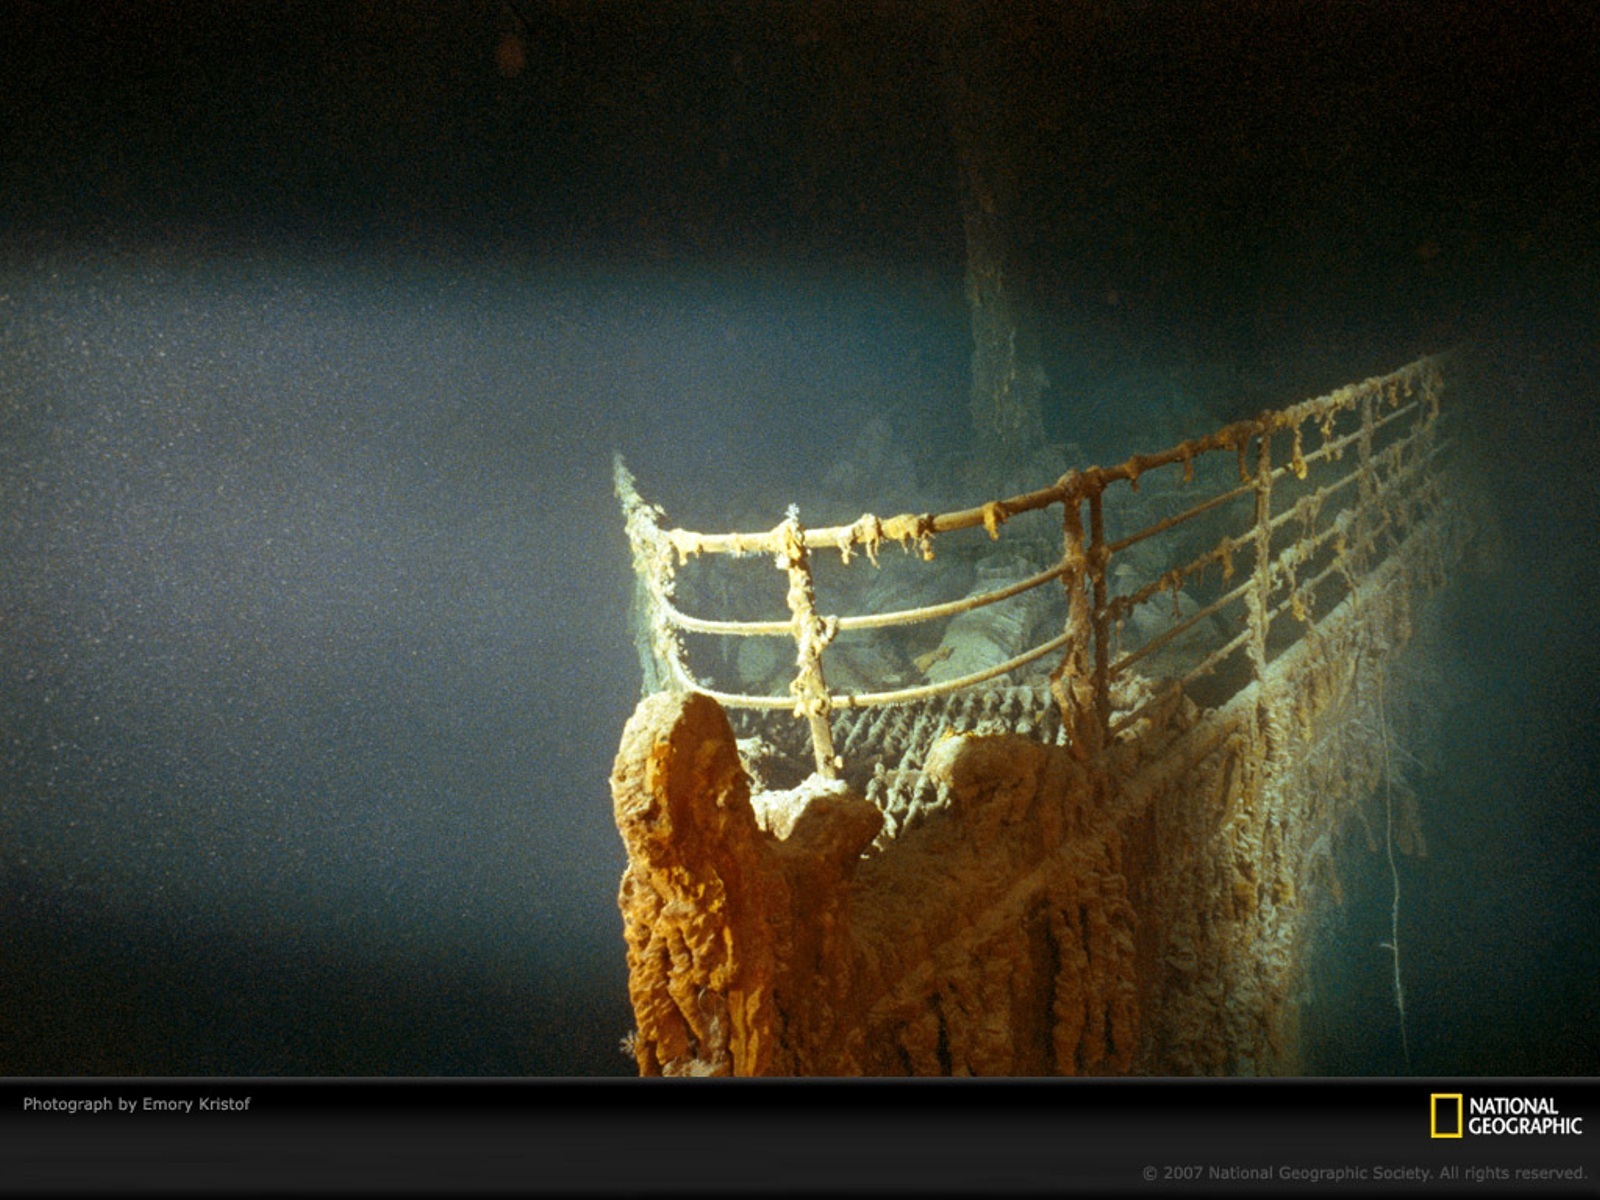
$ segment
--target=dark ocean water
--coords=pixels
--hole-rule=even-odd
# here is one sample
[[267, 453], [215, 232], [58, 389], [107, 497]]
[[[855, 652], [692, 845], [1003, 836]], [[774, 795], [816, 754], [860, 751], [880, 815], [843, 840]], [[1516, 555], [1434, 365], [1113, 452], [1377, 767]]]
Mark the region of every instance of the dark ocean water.
[[[1341, 860], [1357, 881], [1344, 910], [1331, 918], [1326, 956], [1318, 963], [1312, 1061], [1329, 1074], [1594, 1075], [1600, 1068], [1600, 1042], [1592, 1016], [1600, 999], [1600, 875], [1594, 868], [1600, 837], [1600, 700], [1595, 681], [1600, 662], [1586, 599], [1596, 588], [1597, 489], [1582, 466], [1596, 445], [1594, 420], [1583, 411], [1590, 385], [1568, 364], [1534, 372], [1523, 390], [1488, 366], [1490, 410], [1471, 414], [1495, 439], [1478, 442], [1504, 550], [1496, 571], [1465, 571], [1435, 601], [1441, 619], [1430, 666], [1437, 673], [1440, 732], [1425, 765], [1401, 760], [1395, 767], [1418, 793], [1428, 856], [1398, 859], [1403, 992], [1411, 1054], [1409, 1068], [1403, 1055], [1390, 955], [1392, 883], [1385, 854], [1356, 851]], [[1534, 352], [1524, 345], [1515, 361], [1527, 365]]]
[[624, 859], [610, 816], [608, 769], [639, 686], [627, 615], [632, 573], [611, 486], [611, 452], [626, 451], [655, 497], [711, 521], [753, 502], [771, 507], [814, 466], [806, 455], [767, 462], [768, 426], [817, 456], [838, 451], [847, 412], [909, 404], [961, 357], [941, 349], [961, 311], [924, 287], [832, 293], [786, 281], [735, 286], [716, 277], [523, 276], [342, 260], [316, 266], [261, 258], [219, 266], [135, 257], [38, 260], [6, 275], [6, 392], [0, 587], [4, 792], [0, 799], [0, 939], [15, 966], [0, 979], [0, 1061], [10, 1073], [579, 1074], [626, 1071], [618, 1041], [631, 1026], [616, 890]]

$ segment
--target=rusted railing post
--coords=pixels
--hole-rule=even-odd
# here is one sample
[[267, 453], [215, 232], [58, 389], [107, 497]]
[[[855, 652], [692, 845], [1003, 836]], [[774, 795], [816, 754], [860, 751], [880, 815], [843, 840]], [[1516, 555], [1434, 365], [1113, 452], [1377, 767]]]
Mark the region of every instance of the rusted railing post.
[[1097, 757], [1104, 744], [1104, 726], [1089, 649], [1093, 623], [1090, 599], [1084, 587], [1091, 564], [1085, 546], [1080, 507], [1083, 501], [1083, 476], [1075, 470], [1062, 478], [1064, 562], [1066, 569], [1062, 576], [1068, 607], [1066, 626], [1067, 641], [1062, 661], [1052, 673], [1050, 686], [1068, 733], [1070, 752], [1081, 762]]
[[1376, 515], [1377, 484], [1375, 474], [1373, 449], [1376, 423], [1377, 391], [1369, 388], [1361, 397], [1361, 428], [1357, 444], [1359, 473], [1357, 515], [1353, 523], [1350, 550], [1352, 576], [1357, 579], [1364, 577], [1368, 559], [1368, 548], [1376, 549], [1375, 540], [1378, 530]]
[[[1439, 447], [1440, 394], [1444, 385], [1441, 367], [1438, 359], [1427, 359], [1421, 367], [1422, 402], [1418, 418], [1418, 446], [1420, 478], [1416, 501], [1419, 520], [1425, 512], [1437, 512], [1447, 505], [1439, 465], [1435, 457]], [[1445, 550], [1442, 539], [1436, 538], [1431, 541], [1430, 572], [1435, 586], [1442, 586], [1446, 578]]]
[[1263, 420], [1258, 436], [1258, 450], [1255, 478], [1256, 498], [1254, 532], [1254, 586], [1247, 600], [1247, 609], [1250, 628], [1250, 655], [1255, 676], [1264, 691], [1267, 683], [1267, 642], [1272, 613], [1271, 594], [1273, 589], [1271, 535], [1272, 504], [1271, 500], [1272, 486], [1271, 423]]
[[1270, 765], [1280, 761], [1287, 748], [1288, 733], [1283, 701], [1269, 675], [1268, 642], [1273, 615], [1274, 565], [1271, 534], [1273, 475], [1271, 444], [1273, 421], [1269, 418], [1261, 422], [1256, 473], [1256, 507], [1254, 533], [1255, 561], [1251, 588], [1246, 599], [1250, 625], [1250, 655], [1258, 689], [1256, 735], [1260, 739], [1258, 755]]
[[1106, 614], [1107, 596], [1106, 574], [1110, 555], [1105, 542], [1102, 496], [1103, 490], [1097, 486], [1089, 492], [1090, 542], [1087, 552], [1087, 561], [1093, 588], [1094, 680], [1096, 713], [1101, 730], [1109, 729], [1111, 714], [1109, 690], [1109, 666], [1110, 622]]
[[790, 686], [796, 700], [795, 715], [807, 719], [810, 728], [817, 773], [828, 779], [838, 778], [840, 763], [834, 752], [829, 716], [831, 703], [822, 668], [822, 652], [837, 633], [837, 621], [817, 616], [814, 590], [805, 541], [805, 532], [799, 523], [797, 509], [792, 506], [786, 520], [778, 529], [782, 544], [775, 564], [787, 573], [789, 581], [787, 600], [792, 616], [792, 629], [797, 648], [798, 674]]
[[1423, 361], [1418, 370], [1417, 390], [1420, 394], [1417, 417], [1414, 426], [1414, 459], [1416, 466], [1417, 482], [1413, 490], [1413, 520], [1419, 520], [1423, 509], [1436, 493], [1436, 471], [1433, 460], [1436, 444], [1437, 420], [1439, 409], [1439, 390], [1441, 383], [1437, 363], [1431, 359]]

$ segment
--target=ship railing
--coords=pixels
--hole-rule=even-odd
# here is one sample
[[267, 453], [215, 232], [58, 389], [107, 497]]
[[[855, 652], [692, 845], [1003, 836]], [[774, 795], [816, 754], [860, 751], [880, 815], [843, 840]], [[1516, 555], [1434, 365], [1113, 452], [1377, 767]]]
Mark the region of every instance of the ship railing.
[[[833, 779], [845, 766], [834, 747], [831, 714], [855, 708], [910, 704], [979, 686], [1045, 660], [1067, 744], [1079, 759], [1089, 759], [1155, 709], [1209, 679], [1212, 704], [1266, 676], [1272, 662], [1403, 544], [1447, 502], [1441, 479], [1444, 357], [1425, 357], [1394, 371], [1115, 465], [1069, 471], [1046, 487], [956, 511], [878, 517], [869, 513], [848, 525], [805, 527], [793, 506], [783, 521], [765, 532], [710, 534], [663, 526], [663, 511], [642, 499], [620, 454], [613, 469], [639, 583], [641, 656], [656, 687], [704, 691], [728, 709], [788, 710], [808, 725], [816, 772]], [[974, 596], [895, 611], [835, 614], [818, 611], [813, 555], [835, 551], [844, 565], [877, 564], [879, 553], [896, 544], [932, 565], [943, 537], [981, 527], [997, 542], [1018, 515], [1056, 509], [1061, 529], [1060, 556], [1031, 575]], [[829, 690], [823, 652], [843, 632], [947, 620], [1052, 585], [1063, 589], [1065, 614], [1058, 630], [1030, 647], [953, 678], [907, 687]], [[787, 579], [787, 616], [769, 620], [718, 619], [681, 612], [674, 595], [677, 570], [699, 555], [768, 556]], [[794, 644], [795, 673], [786, 695], [757, 695], [718, 689], [689, 669], [681, 636], [685, 633], [725, 638], [780, 637]], [[1193, 503], [1122, 533], [1147, 507], [1136, 502], [1140, 484], [1171, 467], [1164, 500], [1191, 486], [1206, 493]], [[1130, 616], [1170, 597], [1171, 621], [1136, 645], [1125, 645]], [[1160, 538], [1192, 549], [1198, 535], [1204, 548], [1156, 571], [1144, 543]], [[1160, 687], [1148, 686], [1156, 663]], [[1122, 686], [1139, 677], [1147, 687]]]

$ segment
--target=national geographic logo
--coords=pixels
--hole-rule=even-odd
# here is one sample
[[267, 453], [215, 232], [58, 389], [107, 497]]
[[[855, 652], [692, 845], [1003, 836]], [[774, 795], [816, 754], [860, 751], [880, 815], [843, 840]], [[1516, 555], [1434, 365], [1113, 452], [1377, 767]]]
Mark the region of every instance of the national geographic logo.
[[1468, 1098], [1462, 1093], [1432, 1093], [1430, 1101], [1431, 1117], [1430, 1136], [1436, 1139], [1462, 1138], [1467, 1135], [1480, 1136], [1583, 1136], [1583, 1116], [1563, 1116], [1552, 1098], [1547, 1096], [1475, 1096]]

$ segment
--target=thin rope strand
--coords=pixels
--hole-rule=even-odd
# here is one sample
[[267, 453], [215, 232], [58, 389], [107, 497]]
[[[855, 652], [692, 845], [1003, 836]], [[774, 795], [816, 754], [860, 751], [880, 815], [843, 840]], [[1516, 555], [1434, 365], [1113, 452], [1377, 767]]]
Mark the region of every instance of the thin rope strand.
[[1407, 1071], [1411, 1071], [1411, 1062], [1401, 969], [1399, 935], [1400, 885], [1393, 843], [1393, 803], [1390, 779], [1390, 745], [1384, 710], [1384, 672], [1378, 672], [1378, 716], [1383, 752], [1384, 788], [1386, 819], [1386, 852], [1392, 881], [1391, 940], [1382, 946], [1392, 954], [1395, 999], [1398, 1011], [1403, 1054]]

